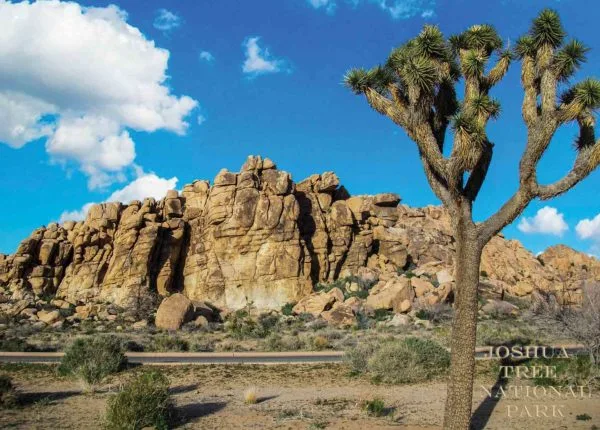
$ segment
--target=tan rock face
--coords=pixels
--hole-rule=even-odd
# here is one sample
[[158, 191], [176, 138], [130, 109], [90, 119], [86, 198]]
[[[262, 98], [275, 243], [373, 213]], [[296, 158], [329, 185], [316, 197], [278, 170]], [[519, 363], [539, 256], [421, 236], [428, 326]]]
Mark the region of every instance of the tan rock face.
[[308, 313], [312, 314], [314, 316], [318, 316], [322, 313], [332, 308], [335, 303], [340, 303], [344, 301], [344, 296], [342, 291], [338, 288], [334, 288], [328, 292], [320, 292], [306, 296], [299, 301], [292, 309], [295, 314]]
[[[260, 309], [278, 309], [286, 303], [296, 303], [298, 312], [320, 313], [331, 311], [342, 298], [311, 294], [316, 283], [327, 283], [351, 275], [375, 285], [366, 301], [368, 306], [405, 311], [416, 297], [428, 303], [439, 303], [451, 297], [454, 282], [453, 265], [455, 248], [449, 215], [440, 207], [411, 208], [400, 204], [400, 197], [392, 192], [369, 196], [350, 196], [333, 172], [313, 175], [295, 185], [288, 173], [278, 170], [271, 160], [250, 156], [239, 172], [220, 171], [212, 184], [199, 180], [184, 186], [182, 192], [169, 191], [164, 199], [93, 205], [84, 221], [49, 225], [36, 230], [23, 241], [14, 255], [0, 257], [0, 292], [9, 315], [21, 300], [28, 303], [38, 296], [55, 295], [65, 306], [113, 303], [120, 306], [137, 306], [149, 297], [181, 293], [194, 302], [204, 302], [225, 310], [233, 310], [252, 305]], [[564, 247], [553, 247], [537, 258], [515, 241], [496, 236], [484, 249], [481, 270], [485, 283], [499, 291], [527, 297], [535, 290], [555, 292], [564, 303], [577, 303], [581, 298], [581, 286], [600, 279], [600, 264], [597, 260]], [[415, 275], [413, 284], [407, 287], [407, 278], [397, 274], [409, 272]], [[338, 303], [336, 319], [349, 314]], [[357, 292], [361, 287], [353, 280], [348, 291]], [[353, 303], [352, 313], [362, 304]]]
[[395, 276], [386, 281], [382, 280], [376, 286], [372, 288], [369, 295], [366, 300], [366, 306], [374, 310], [381, 309], [386, 309], [393, 310], [397, 312], [401, 312], [405, 310], [406, 304], [403, 304], [405, 300], [411, 301], [415, 298], [415, 294], [409, 279], [403, 276]]
[[191, 301], [182, 294], [177, 293], [164, 299], [161, 303], [156, 314], [155, 323], [156, 327], [168, 330], [178, 330], [183, 324], [192, 320], [194, 315], [194, 307]]

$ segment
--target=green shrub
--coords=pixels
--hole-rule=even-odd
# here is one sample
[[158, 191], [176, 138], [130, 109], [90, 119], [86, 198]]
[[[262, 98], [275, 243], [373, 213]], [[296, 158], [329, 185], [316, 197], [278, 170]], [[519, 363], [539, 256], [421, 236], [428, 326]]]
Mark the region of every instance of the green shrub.
[[273, 333], [265, 339], [265, 345], [267, 350], [272, 351], [292, 351], [302, 349], [304, 345], [301, 339], [296, 336], [289, 336], [287, 335], [283, 336]]
[[368, 363], [376, 348], [374, 344], [370, 342], [359, 343], [359, 344], [345, 352], [344, 357], [349, 364], [351, 368], [351, 374], [356, 375], [366, 373], [368, 370]]
[[256, 320], [250, 316], [247, 310], [242, 309], [232, 313], [227, 318], [225, 325], [225, 329], [235, 338], [239, 340], [246, 338], [266, 338], [277, 325], [279, 320], [279, 316], [272, 314], [260, 314]]
[[398, 341], [386, 342], [374, 352], [368, 363], [368, 369], [375, 381], [387, 383], [411, 383], [425, 381], [444, 373], [450, 365], [450, 353], [444, 348], [432, 340], [411, 337]]
[[586, 413], [575, 416], [577, 417], [575, 418], [580, 421], [588, 421], [592, 419], [592, 417]]
[[394, 312], [386, 309], [376, 309], [374, 312], [374, 319], [377, 321], [383, 321], [387, 320], [391, 318]]
[[16, 405], [17, 401], [17, 397], [12, 383], [10, 378], [6, 375], [0, 375], [0, 409], [5, 408], [10, 408]]
[[312, 340], [312, 346], [317, 350], [322, 350], [327, 348], [330, 346], [329, 341], [325, 336], [317, 335]]
[[151, 342], [149, 346], [149, 350], [153, 351], [162, 352], [184, 352], [189, 350], [189, 343], [186, 341], [177, 337], [171, 336], [164, 334], [159, 335], [154, 335]]
[[127, 360], [122, 347], [120, 340], [113, 336], [97, 336], [99, 337], [81, 338], [76, 339], [71, 346], [67, 349], [58, 369], [59, 373], [63, 375], [73, 375], [80, 378], [89, 384], [95, 384], [100, 382], [108, 375], [120, 371], [125, 367]]
[[158, 430], [167, 429], [173, 417], [173, 408], [169, 393], [169, 381], [160, 371], [149, 371], [142, 374], [124, 387], [122, 391], [109, 399], [105, 420], [105, 426], [107, 430], [139, 430], [146, 427], [153, 427]]
[[286, 303], [281, 309], [281, 313], [286, 316], [290, 316], [293, 315], [293, 311], [294, 304], [292, 303]]
[[375, 399], [364, 402], [363, 409], [371, 416], [380, 417], [386, 415], [386, 410], [385, 406], [384, 401], [376, 397]]

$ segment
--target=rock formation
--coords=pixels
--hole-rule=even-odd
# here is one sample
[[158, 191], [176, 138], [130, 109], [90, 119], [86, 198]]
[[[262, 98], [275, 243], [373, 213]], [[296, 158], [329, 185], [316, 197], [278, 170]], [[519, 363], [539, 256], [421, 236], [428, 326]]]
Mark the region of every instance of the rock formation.
[[[184, 187], [181, 194], [172, 190], [160, 202], [150, 198], [126, 203], [105, 203], [93, 206], [84, 221], [49, 225], [36, 230], [22, 242], [13, 256], [0, 255], [0, 292], [13, 303], [35, 296], [53, 297], [73, 306], [100, 303], [131, 307], [149, 295], [167, 296], [179, 292], [193, 302], [202, 301], [222, 309], [238, 309], [251, 304], [261, 309], [277, 309], [287, 303], [299, 303], [295, 308], [310, 312], [317, 308], [333, 320], [347, 321], [352, 309], [363, 304], [355, 297], [345, 298], [341, 291], [307, 298], [316, 286], [352, 276], [373, 288], [365, 305], [388, 307], [397, 311], [407, 311], [415, 300], [431, 304], [451, 298], [453, 284], [452, 267], [454, 247], [448, 214], [440, 207], [411, 208], [401, 204], [399, 195], [386, 193], [370, 196], [350, 196], [333, 172], [314, 175], [296, 184], [288, 173], [278, 170], [272, 161], [251, 155], [238, 173], [221, 170], [210, 186], [209, 181], [196, 181]], [[537, 258], [515, 241], [498, 235], [485, 248], [481, 267], [482, 281], [505, 293], [525, 297], [537, 289], [559, 294], [565, 303], [575, 303], [581, 300], [582, 285], [600, 280], [600, 261], [562, 246], [552, 248]], [[356, 287], [348, 283], [349, 292]]]

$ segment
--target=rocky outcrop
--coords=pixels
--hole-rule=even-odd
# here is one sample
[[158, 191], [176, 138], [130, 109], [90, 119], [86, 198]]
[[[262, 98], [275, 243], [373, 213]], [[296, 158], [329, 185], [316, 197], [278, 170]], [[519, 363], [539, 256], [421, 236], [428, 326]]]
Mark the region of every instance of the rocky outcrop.
[[[384, 308], [407, 313], [415, 300], [425, 304], [435, 304], [452, 298], [454, 246], [449, 215], [440, 207], [411, 208], [400, 203], [400, 197], [392, 192], [368, 196], [351, 196], [332, 171], [314, 175], [296, 184], [288, 173], [277, 169], [271, 160], [250, 156], [239, 172], [220, 171], [212, 183], [199, 180], [183, 187], [181, 193], [170, 191], [164, 199], [93, 205], [84, 221], [49, 225], [36, 230], [22, 242], [14, 255], [0, 257], [0, 293], [7, 308], [23, 301], [25, 307], [37, 297], [52, 297], [64, 304], [82, 307], [109, 303], [123, 307], [138, 306], [150, 295], [168, 296], [178, 292], [194, 303], [202, 301], [217, 308], [233, 310], [252, 305], [261, 309], [277, 309], [288, 303], [298, 303], [294, 311], [324, 314], [329, 319], [346, 324], [359, 307]], [[482, 282], [502, 293], [527, 296], [536, 290], [556, 292], [566, 304], [580, 301], [582, 285], [600, 280], [600, 262], [566, 247], [553, 247], [537, 258], [515, 241], [498, 235], [485, 247], [481, 266]], [[328, 284], [341, 279], [350, 279], [341, 293], [310, 295], [317, 284]]]

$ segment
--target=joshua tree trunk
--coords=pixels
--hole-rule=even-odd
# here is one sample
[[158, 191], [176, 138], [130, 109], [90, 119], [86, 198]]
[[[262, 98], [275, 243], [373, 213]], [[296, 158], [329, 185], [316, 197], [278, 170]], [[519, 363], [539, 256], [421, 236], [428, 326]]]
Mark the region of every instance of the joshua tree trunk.
[[474, 229], [460, 225], [456, 230], [456, 248], [455, 273], [456, 282], [455, 303], [455, 314], [452, 331], [451, 350], [451, 365], [444, 420], [444, 429], [451, 430], [468, 430], [471, 416], [475, 358], [474, 353], [475, 348], [478, 307], [477, 295], [482, 247]]

